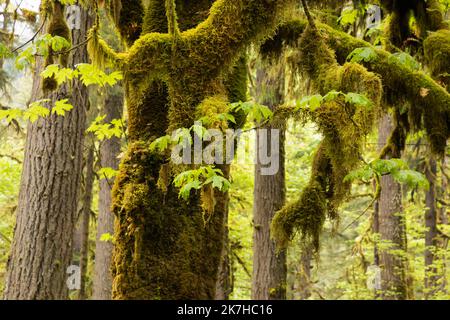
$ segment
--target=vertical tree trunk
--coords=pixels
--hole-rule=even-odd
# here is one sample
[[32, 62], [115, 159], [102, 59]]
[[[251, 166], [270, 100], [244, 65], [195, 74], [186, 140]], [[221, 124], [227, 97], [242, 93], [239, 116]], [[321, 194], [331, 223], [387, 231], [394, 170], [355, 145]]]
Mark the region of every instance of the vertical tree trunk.
[[[286, 252], [278, 250], [270, 235], [270, 226], [275, 213], [282, 208], [285, 202], [286, 191], [285, 180], [285, 151], [284, 147], [285, 137], [284, 121], [275, 119], [270, 123], [257, 130], [256, 138], [257, 144], [256, 150], [257, 154], [257, 163], [255, 167], [254, 202], [253, 212], [254, 216], [253, 252], [252, 300], [286, 299]], [[274, 110], [282, 103], [284, 91], [284, 72], [279, 72], [277, 77], [271, 78], [267, 71], [260, 69], [257, 73], [257, 99], [263, 104]], [[258, 153], [263, 144], [267, 144], [267, 154], [278, 155], [279, 169], [274, 175], [262, 175], [261, 169], [267, 166], [262, 164]], [[279, 146], [278, 150], [270, 150], [271, 144], [271, 139], [277, 139], [278, 137], [271, 135], [271, 129], [279, 130]]]
[[86, 284], [87, 272], [89, 249], [89, 227], [91, 211], [92, 197], [94, 178], [94, 149], [93, 145], [88, 151], [85, 164], [85, 184], [82, 202], [82, 208], [80, 220], [81, 237], [80, 264], [80, 274], [81, 278], [80, 285], [80, 290], [78, 294], [78, 299], [83, 300], [87, 299], [87, 291]]
[[304, 300], [308, 299], [311, 295], [311, 263], [313, 255], [313, 247], [310, 245], [306, 246], [303, 246], [300, 258], [300, 266], [301, 270], [298, 273], [297, 280], [296, 278], [297, 283], [296, 294], [300, 300]]
[[430, 156], [425, 173], [427, 179], [430, 185], [430, 189], [426, 192], [426, 196], [425, 203], [426, 201], [425, 222], [426, 229], [425, 238], [425, 285], [426, 291], [425, 296], [428, 297], [435, 294], [438, 276], [436, 266], [433, 264], [436, 257], [434, 252], [437, 248], [437, 220], [436, 197], [436, 186], [437, 164], [434, 157]]
[[[395, 181], [390, 175], [381, 177], [381, 193], [379, 201], [379, 230], [381, 241], [386, 241], [390, 244], [390, 248], [381, 248], [379, 253], [381, 273], [381, 295], [384, 300], [403, 300], [408, 298], [408, 294], [406, 276], [406, 266], [405, 259], [399, 255], [391, 252], [394, 250], [402, 250], [406, 252], [405, 220], [402, 211], [402, 194], [401, 185]], [[392, 130], [392, 124], [389, 116], [385, 115], [380, 122], [379, 133], [379, 144], [382, 145], [386, 142]]]
[[[111, 210], [111, 190], [114, 183], [114, 179], [107, 179], [104, 177], [99, 177], [99, 203], [95, 255], [95, 266], [93, 284], [93, 299], [98, 300], [110, 300], [112, 287], [111, 260], [113, 245], [112, 241], [101, 241], [100, 239], [103, 234], [108, 234], [113, 235], [114, 231], [114, 216]], [[102, 168], [112, 168], [117, 170], [120, 162], [118, 158], [121, 148], [120, 138], [113, 137], [102, 142], [100, 149], [100, 163]], [[104, 103], [103, 112], [106, 116], [105, 121], [109, 123], [113, 120], [122, 118], [123, 110], [123, 92], [118, 86], [109, 90]]]
[[[448, 175], [444, 172], [447, 168], [447, 156], [444, 156], [441, 162], [441, 189], [440, 196], [444, 201], [448, 201], [449, 189], [449, 184]], [[442, 270], [440, 270], [441, 281], [439, 284], [439, 288], [443, 293], [447, 293], [447, 279], [446, 275], [447, 269], [447, 261], [443, 257], [442, 266]], [[439, 223], [443, 225], [447, 225], [449, 224], [447, 212], [448, 208], [448, 203], [446, 202], [445, 205], [443, 204], [439, 211]], [[439, 237], [439, 247], [445, 250], [448, 248], [448, 243], [449, 239], [445, 237]]]
[[[77, 207], [81, 176], [82, 153], [88, 98], [87, 89], [77, 80], [73, 80], [70, 85], [66, 83], [46, 96], [42, 94], [40, 74], [42, 67], [42, 60], [36, 68], [33, 95], [34, 100], [45, 97], [51, 99], [52, 103], [58, 100], [69, 98], [74, 108], [63, 117], [54, 115], [28, 125], [24, 161], [17, 213], [17, 219], [11, 253], [9, 260], [5, 292], [5, 299], [65, 299], [67, 294], [66, 281], [66, 270], [71, 258], [71, 245], [77, 213]], [[85, 42], [87, 31], [92, 23], [87, 11], [81, 9], [81, 30], [71, 30], [73, 47]], [[87, 52], [83, 44], [69, 53], [68, 66], [73, 67], [79, 63], [88, 62]]]
[[[228, 215], [227, 213], [224, 218], [225, 222], [224, 238], [223, 245], [221, 263], [219, 268], [218, 279], [216, 286], [216, 291], [215, 300], [228, 300], [233, 288], [232, 273], [230, 257], [231, 251], [229, 240]], [[228, 208], [226, 211], [228, 212]]]
[[[200, 194], [193, 192], [188, 202], [179, 199], [177, 189], [171, 184], [173, 177], [169, 174], [166, 192], [158, 187], [158, 179], [166, 167], [165, 159], [159, 155], [149, 151], [148, 145], [153, 139], [167, 134], [168, 124], [167, 114], [169, 105], [167, 85], [160, 81], [149, 82], [145, 79], [136, 79], [124, 78], [129, 120], [129, 149], [123, 159], [113, 190], [113, 210], [115, 214], [115, 244], [113, 256], [113, 286], [112, 295], [114, 299], [213, 299], [215, 295], [217, 276], [223, 250], [225, 213], [227, 198], [226, 194], [216, 195], [216, 209], [207, 222], [200, 204]], [[179, 25], [181, 30], [193, 27], [205, 18], [211, 5], [211, 0], [203, 0], [178, 6]], [[167, 21], [163, 0], [150, 1], [143, 28], [144, 32], [167, 32], [167, 27], [163, 22]]]

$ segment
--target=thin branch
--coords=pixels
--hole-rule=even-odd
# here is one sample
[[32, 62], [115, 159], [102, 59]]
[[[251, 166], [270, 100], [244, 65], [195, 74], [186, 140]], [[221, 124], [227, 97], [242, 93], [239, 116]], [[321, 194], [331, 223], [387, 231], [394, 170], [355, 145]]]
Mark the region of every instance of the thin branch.
[[236, 252], [233, 251], [233, 255], [234, 255], [238, 262], [243, 268], [244, 272], [250, 277], [251, 277], [251, 275], [246, 266], [244, 261], [238, 256]]
[[0, 232], [0, 236], [6, 241], [7, 241], [10, 245], [12, 241], [7, 236]]
[[22, 162], [21, 160], [14, 156], [5, 154], [0, 154], [0, 157], [3, 157], [8, 158], [12, 160], [17, 162], [17, 163], [21, 164]]
[[47, 19], [47, 15], [45, 15], [43, 21], [41, 25], [32, 37], [24, 43], [20, 45], [11, 51], [11, 53], [14, 53], [26, 46], [28, 44], [32, 42], [37, 37], [44, 27]]

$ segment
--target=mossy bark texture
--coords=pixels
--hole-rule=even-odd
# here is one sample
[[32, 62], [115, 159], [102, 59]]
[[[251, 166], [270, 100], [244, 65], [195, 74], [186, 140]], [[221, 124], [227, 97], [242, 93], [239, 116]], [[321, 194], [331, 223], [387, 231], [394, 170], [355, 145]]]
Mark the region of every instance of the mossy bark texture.
[[[205, 221], [200, 194], [192, 193], [188, 203], [179, 199], [177, 190], [171, 186], [164, 192], [158, 189], [157, 183], [165, 158], [149, 151], [149, 143], [154, 139], [181, 127], [190, 127], [201, 111], [198, 106], [212, 96], [226, 96], [228, 101], [245, 100], [246, 84], [244, 50], [249, 44], [274, 26], [282, 10], [290, 1], [226, 1], [218, 0], [211, 6], [212, 1], [176, 1], [174, 6], [165, 6], [165, 1], [151, 1], [143, 18], [142, 33], [125, 54], [115, 56], [125, 75], [125, 87], [128, 110], [130, 146], [122, 162], [113, 192], [113, 210], [116, 216], [115, 237], [115, 247], [113, 261], [113, 299], [210, 299], [214, 297], [218, 271], [223, 249], [225, 216], [227, 209], [227, 194], [214, 192], [215, 212]], [[229, 168], [223, 165], [222, 169], [227, 177]], [[175, 7], [177, 13], [169, 12]]]

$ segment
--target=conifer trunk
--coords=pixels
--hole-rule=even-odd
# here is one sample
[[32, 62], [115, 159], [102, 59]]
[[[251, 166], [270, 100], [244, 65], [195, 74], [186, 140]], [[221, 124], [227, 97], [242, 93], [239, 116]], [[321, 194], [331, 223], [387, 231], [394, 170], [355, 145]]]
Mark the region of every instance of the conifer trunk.
[[87, 297], [87, 271], [89, 255], [89, 226], [90, 222], [92, 198], [94, 179], [94, 148], [93, 146], [88, 149], [85, 164], [84, 193], [82, 199], [82, 208], [80, 220], [81, 237], [80, 244], [81, 242], [80, 255], [80, 264], [79, 262], [81, 280], [80, 283], [80, 290], [78, 294], [78, 300], [85, 300]]
[[[392, 253], [392, 250], [401, 250], [406, 252], [406, 237], [405, 222], [403, 214], [401, 185], [395, 181], [390, 175], [381, 177], [381, 193], [379, 203], [378, 225], [381, 241], [387, 241], [390, 245], [389, 249], [381, 248], [379, 254], [381, 273], [381, 297], [386, 300], [404, 300], [408, 298], [407, 292], [406, 269], [406, 264], [404, 259], [398, 254]], [[392, 130], [392, 124], [389, 116], [385, 115], [380, 122], [379, 133], [379, 144], [383, 146], [386, 142]], [[400, 157], [400, 155], [395, 156]]]
[[[253, 254], [252, 299], [263, 300], [286, 299], [286, 277], [287, 271], [285, 250], [278, 251], [276, 245], [270, 234], [270, 226], [275, 213], [282, 208], [285, 203], [286, 192], [285, 179], [285, 151], [284, 147], [285, 137], [284, 120], [274, 119], [272, 123], [262, 126], [257, 130], [256, 137], [257, 145], [256, 149], [257, 155], [257, 163], [255, 167], [254, 199], [253, 212], [254, 227], [253, 236]], [[283, 103], [284, 85], [284, 72], [278, 73], [276, 78], [271, 78], [266, 70], [258, 69], [256, 82], [257, 88], [257, 98], [262, 104], [267, 106], [273, 111]], [[267, 166], [262, 164], [259, 155], [259, 150], [263, 148], [262, 143], [267, 144], [267, 153], [273, 156], [278, 154], [279, 170], [273, 175], [262, 175], [261, 169]], [[272, 129], [279, 130], [279, 150], [271, 150], [271, 140], [278, 137], [270, 135]]]
[[438, 270], [434, 264], [436, 259], [435, 251], [437, 248], [438, 239], [437, 220], [436, 195], [437, 164], [434, 156], [430, 156], [426, 169], [425, 174], [430, 186], [429, 190], [426, 193], [425, 199], [426, 209], [424, 219], [425, 217], [425, 225], [426, 229], [425, 236], [425, 286], [426, 291], [425, 296], [427, 297], [432, 296], [436, 291], [438, 278], [439, 280]]
[[[114, 183], [114, 179], [107, 179], [104, 177], [99, 177], [99, 200], [95, 255], [95, 265], [93, 283], [93, 299], [98, 300], [110, 300], [112, 287], [111, 260], [113, 245], [112, 240], [104, 241], [99, 239], [105, 234], [113, 235], [114, 231], [114, 216], [111, 210], [111, 190]], [[100, 149], [100, 164], [102, 168], [111, 168], [117, 171], [119, 164], [119, 157], [121, 146], [120, 138], [113, 137], [102, 142]], [[121, 119], [123, 112], [123, 91], [117, 86], [108, 91], [103, 107], [103, 112], [106, 116], [104, 121], [108, 123], [115, 119]]]
[[[42, 90], [42, 80], [40, 76], [43, 66], [43, 61], [39, 61], [35, 69], [33, 89], [33, 101], [46, 97], [52, 101], [47, 106], [53, 105], [55, 101], [67, 98], [74, 108], [63, 116], [52, 115], [28, 125], [24, 161], [17, 212], [17, 218], [8, 268], [4, 295], [6, 299], [63, 299], [67, 297], [66, 270], [70, 262], [72, 253], [71, 246], [77, 214], [77, 208], [81, 177], [82, 149], [86, 124], [86, 112], [88, 104], [88, 90], [77, 79], [68, 84], [63, 84], [57, 90], [44, 94]], [[81, 30], [71, 30], [72, 43], [74, 47], [84, 42], [92, 21], [86, 10], [81, 9]], [[73, 67], [79, 63], [89, 62], [85, 46], [81, 45], [69, 53], [68, 66]]]

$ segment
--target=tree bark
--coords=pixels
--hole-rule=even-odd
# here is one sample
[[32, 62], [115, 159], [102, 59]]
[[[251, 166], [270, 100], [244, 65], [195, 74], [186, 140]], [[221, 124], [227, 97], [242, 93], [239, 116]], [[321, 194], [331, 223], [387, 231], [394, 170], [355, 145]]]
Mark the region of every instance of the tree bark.
[[[115, 244], [112, 263], [113, 285], [112, 295], [114, 299], [213, 299], [215, 295], [219, 265], [221, 261], [224, 237], [225, 213], [228, 195], [215, 192], [216, 209], [207, 222], [202, 209], [199, 193], [193, 191], [188, 202], [179, 199], [177, 190], [172, 184], [173, 176], [167, 177], [167, 190], [162, 190], [157, 186], [161, 170], [165, 169], [166, 161], [159, 155], [149, 151], [148, 142], [167, 133], [169, 100], [167, 86], [164, 82], [135, 78], [125, 78], [124, 86], [126, 95], [129, 119], [129, 148], [120, 166], [120, 171], [114, 185], [112, 206], [115, 216]], [[193, 27], [204, 18], [211, 4], [209, 0], [195, 2], [180, 7], [179, 18], [179, 26]], [[167, 26], [154, 21], [167, 21], [163, 1], [153, 1], [148, 10], [143, 29], [147, 32], [167, 32]], [[196, 15], [185, 15], [191, 8], [195, 8]], [[226, 177], [228, 168], [224, 166], [223, 170]], [[190, 24], [183, 21], [186, 19], [193, 19]]]
[[230, 258], [231, 250], [229, 240], [228, 215], [228, 207], [226, 210], [226, 214], [224, 218], [225, 222], [224, 221], [225, 228], [224, 233], [224, 237], [222, 253], [221, 261], [218, 274], [218, 280], [216, 284], [216, 291], [215, 300], [228, 300], [230, 295], [233, 290], [232, 271]]
[[[278, 250], [270, 235], [270, 226], [275, 213], [283, 207], [286, 195], [285, 176], [285, 151], [284, 147], [285, 137], [284, 120], [275, 119], [269, 124], [263, 126], [257, 130], [256, 139], [257, 162], [255, 166], [254, 200], [253, 213], [254, 217], [253, 246], [253, 254], [252, 299], [263, 300], [286, 299], [286, 279], [287, 271], [285, 250]], [[272, 78], [266, 70], [258, 69], [257, 74], [257, 98], [263, 104], [274, 110], [282, 104], [284, 91], [284, 72], [279, 72], [277, 77]], [[267, 147], [267, 153], [278, 156], [275, 160], [279, 162], [279, 169], [274, 175], [262, 175], [261, 170], [268, 165], [262, 163], [259, 155], [264, 143]], [[272, 129], [279, 130], [278, 150], [271, 150], [271, 140], [278, 137], [270, 135]]]
[[311, 295], [311, 267], [312, 267], [311, 263], [313, 255], [313, 249], [312, 245], [302, 246], [302, 250], [300, 260], [300, 266], [301, 270], [299, 271], [296, 279], [297, 283], [296, 294], [300, 300], [304, 300], [308, 299]]
[[84, 193], [82, 202], [83, 204], [80, 220], [81, 236], [80, 265], [80, 274], [81, 278], [80, 285], [80, 290], [78, 294], [78, 300], [85, 300], [87, 297], [87, 290], [86, 285], [89, 248], [89, 227], [91, 211], [92, 197], [94, 178], [94, 151], [93, 146], [89, 150], [86, 158], [85, 181]]
[[436, 188], [437, 166], [435, 158], [431, 156], [426, 168], [425, 174], [430, 186], [429, 190], [426, 192], [425, 203], [426, 201], [425, 222], [426, 229], [425, 238], [425, 287], [426, 291], [425, 296], [427, 297], [431, 296], [436, 292], [436, 288], [438, 276], [436, 266], [433, 264], [436, 257], [434, 252], [437, 248], [437, 220], [436, 197]]
[[[407, 282], [406, 277], [406, 263], [404, 258], [399, 255], [391, 252], [394, 250], [401, 250], [406, 252], [406, 247], [405, 222], [403, 214], [402, 201], [402, 189], [400, 184], [394, 181], [391, 175], [381, 177], [381, 193], [379, 201], [379, 230], [381, 241], [385, 241], [389, 243], [389, 248], [379, 248], [379, 254], [381, 273], [381, 297], [386, 300], [403, 300], [408, 298]], [[379, 133], [379, 144], [382, 145], [386, 142], [392, 130], [392, 124], [389, 116], [385, 115], [380, 122]]]
[[[95, 266], [93, 284], [93, 299], [98, 300], [110, 300], [112, 287], [111, 260], [113, 245], [112, 241], [101, 241], [100, 239], [103, 234], [108, 234], [113, 235], [114, 231], [114, 216], [111, 210], [111, 190], [114, 183], [114, 179], [107, 179], [104, 177], [99, 177], [99, 209], [97, 228], [95, 255]], [[120, 162], [118, 158], [121, 148], [120, 138], [113, 137], [102, 142], [100, 149], [100, 163], [102, 168], [108, 167], [117, 170]], [[108, 123], [115, 119], [121, 119], [123, 112], [123, 91], [117, 86], [111, 90], [110, 88], [104, 103], [103, 112], [106, 116], [104, 120]]]
[[[66, 271], [71, 259], [71, 245], [77, 213], [77, 207], [81, 176], [82, 150], [86, 120], [86, 111], [88, 104], [88, 91], [77, 79], [68, 84], [63, 84], [56, 90], [44, 96], [42, 92], [40, 73], [43, 61], [40, 61], [35, 70], [33, 90], [33, 101], [45, 97], [52, 101], [47, 107], [51, 106], [55, 101], [68, 98], [74, 108], [63, 116], [54, 115], [28, 124], [24, 161], [17, 212], [17, 218], [6, 280], [5, 299], [63, 299], [67, 297], [66, 278]], [[71, 30], [73, 47], [85, 41], [87, 31], [92, 23], [87, 10], [81, 9], [81, 30]], [[68, 66], [73, 67], [79, 63], [88, 62], [86, 47], [82, 45], [69, 53]]]

